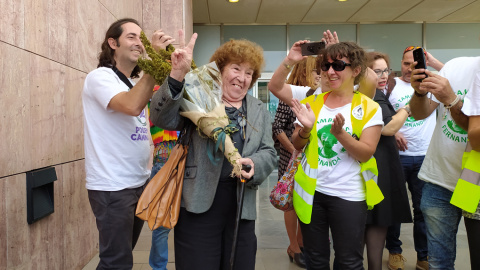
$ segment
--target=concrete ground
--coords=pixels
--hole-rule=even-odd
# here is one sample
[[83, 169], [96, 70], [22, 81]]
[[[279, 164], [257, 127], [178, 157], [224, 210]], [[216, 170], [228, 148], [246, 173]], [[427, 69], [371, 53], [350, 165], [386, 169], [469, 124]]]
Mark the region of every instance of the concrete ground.
[[[258, 240], [258, 246], [256, 264], [256, 270], [285, 270], [302, 269], [289, 261], [286, 250], [289, 244], [283, 220], [283, 212], [274, 208], [269, 201], [269, 195], [276, 182], [277, 171], [275, 170], [264, 183], [260, 186], [257, 199], [258, 203], [257, 208], [258, 218], [256, 222], [256, 233]], [[151, 245], [151, 232], [146, 224], [133, 253], [134, 257], [134, 265], [133, 269], [140, 270], [151, 269], [148, 263], [149, 253]], [[403, 255], [407, 260], [405, 263], [405, 270], [415, 269], [416, 259], [416, 253], [414, 249], [413, 238], [413, 224], [403, 224], [401, 231], [401, 240], [403, 243]], [[465, 226], [462, 219], [460, 224], [457, 239], [457, 256], [455, 269], [463, 270], [470, 269], [468, 244], [466, 236]], [[171, 230], [169, 240], [169, 262], [167, 266], [168, 270], [175, 270], [175, 262], [173, 246], [173, 230]], [[82, 270], [94, 270], [99, 262], [98, 253]], [[385, 248], [383, 255], [384, 267], [382, 268], [387, 270], [388, 252]], [[366, 269], [368, 268], [366, 261], [364, 263]], [[331, 262], [333, 262], [333, 251], [332, 256]]]

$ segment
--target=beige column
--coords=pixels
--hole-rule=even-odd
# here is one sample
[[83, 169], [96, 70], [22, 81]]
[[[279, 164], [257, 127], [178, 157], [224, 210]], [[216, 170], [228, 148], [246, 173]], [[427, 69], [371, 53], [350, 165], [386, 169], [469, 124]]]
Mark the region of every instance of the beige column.
[[163, 29], [164, 32], [175, 38], [175, 46], [179, 44], [178, 35], [178, 30], [183, 28], [187, 43], [193, 33], [193, 23], [192, 0], [143, 0], [143, 20], [142, 25], [145, 32], [149, 38], [156, 29]]

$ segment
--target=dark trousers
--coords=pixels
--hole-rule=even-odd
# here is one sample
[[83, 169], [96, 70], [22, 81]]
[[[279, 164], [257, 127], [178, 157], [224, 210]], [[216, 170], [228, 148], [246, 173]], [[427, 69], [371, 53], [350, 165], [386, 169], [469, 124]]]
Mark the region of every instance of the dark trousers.
[[93, 212], [96, 218], [96, 222], [99, 233], [99, 253], [100, 261], [96, 269], [132, 269], [133, 265], [133, 256], [132, 251], [139, 237], [144, 221], [135, 216], [135, 211], [139, 198], [143, 191], [144, 187], [132, 189], [126, 189], [118, 191], [102, 191], [88, 190], [89, 201]]
[[480, 269], [480, 255], [479, 257], [480, 251], [480, 220], [472, 219], [464, 217], [464, 221], [466, 229], [468, 242], [469, 246], [470, 256], [471, 269]]
[[303, 236], [305, 258], [307, 269], [312, 270], [317, 270], [330, 269], [330, 258], [329, 227], [332, 233], [332, 237], [335, 254], [335, 262], [337, 269], [363, 269], [364, 232], [367, 214], [367, 206], [365, 201], [349, 201], [336, 197], [323, 194], [315, 191], [312, 215], [310, 224], [300, 223]]
[[[425, 182], [418, 178], [418, 173], [422, 165], [425, 156], [402, 156], [401, 154], [400, 158], [404, 172], [406, 182], [411, 193], [413, 210], [414, 224], [413, 228], [414, 246], [417, 253], [417, 259], [422, 261], [427, 260], [428, 252], [427, 240], [425, 222], [420, 206], [422, 196], [422, 192]], [[396, 224], [389, 227], [388, 230], [386, 240], [386, 248], [393, 254], [401, 254], [402, 252], [400, 237], [401, 224]]]
[[[216, 193], [212, 206], [207, 212], [199, 214], [188, 212], [185, 208], [181, 208], [178, 222], [174, 229], [175, 259], [175, 268], [178, 270], [205, 270], [229, 269], [237, 202], [237, 196], [236, 192], [237, 186], [235, 182], [219, 182]], [[257, 246], [257, 239], [255, 233], [255, 220], [241, 220], [238, 233], [235, 266], [235, 270], [254, 270]]]

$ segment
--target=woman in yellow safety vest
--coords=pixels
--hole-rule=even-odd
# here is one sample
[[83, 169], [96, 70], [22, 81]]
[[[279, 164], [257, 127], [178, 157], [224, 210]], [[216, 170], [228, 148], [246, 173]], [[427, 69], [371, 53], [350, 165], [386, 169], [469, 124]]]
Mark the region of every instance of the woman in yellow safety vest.
[[311, 96], [301, 102], [292, 99], [292, 109], [297, 116], [296, 127], [292, 137], [293, 144], [296, 149], [304, 149], [305, 156], [296, 173], [293, 199], [295, 210], [299, 218], [304, 240], [304, 252], [307, 269], [329, 269], [330, 248], [329, 243], [329, 229], [331, 230], [336, 264], [340, 269], [363, 269], [363, 246], [365, 225], [368, 209], [383, 199], [376, 183], [377, 168], [373, 156], [379, 140], [383, 124], [381, 111], [378, 104], [364, 95], [354, 90], [354, 86], [364, 76], [366, 68], [366, 52], [354, 42], [342, 42], [328, 46], [317, 61], [317, 70], [321, 69], [331, 91], [317, 96]]

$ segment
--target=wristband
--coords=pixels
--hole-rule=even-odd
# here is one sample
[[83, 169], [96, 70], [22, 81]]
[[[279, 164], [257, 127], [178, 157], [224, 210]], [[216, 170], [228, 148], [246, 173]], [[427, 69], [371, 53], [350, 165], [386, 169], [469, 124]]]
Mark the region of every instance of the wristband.
[[444, 104], [445, 109], [444, 113], [443, 118], [446, 119], [448, 111], [449, 113], [450, 111], [450, 109], [457, 104], [460, 100], [460, 96], [455, 95], [457, 96], [456, 97], [453, 102], [448, 105], [446, 105]]
[[293, 66], [291, 65], [289, 65], [284, 62], [281, 63], [285, 66], [286, 69], [291, 70]]
[[298, 136], [302, 139], [307, 140], [305, 139], [309, 139], [309, 135], [308, 137], [304, 137], [300, 135], [302, 134], [300, 133], [303, 129], [302, 128], [298, 130]]

